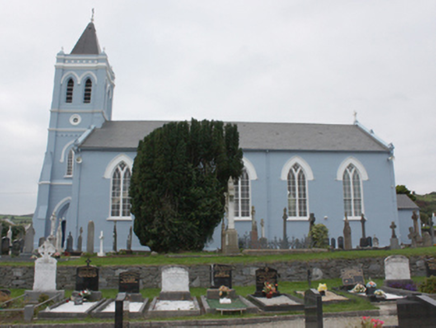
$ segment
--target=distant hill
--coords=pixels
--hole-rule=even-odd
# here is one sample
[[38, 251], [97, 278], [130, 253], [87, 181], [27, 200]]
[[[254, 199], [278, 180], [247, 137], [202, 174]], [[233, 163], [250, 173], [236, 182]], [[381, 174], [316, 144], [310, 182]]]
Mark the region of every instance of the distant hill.
[[28, 224], [32, 222], [32, 220], [33, 214], [17, 215], [10, 215], [0, 214], [0, 219], [4, 219], [7, 218], [17, 225], [24, 224]]
[[427, 218], [432, 216], [432, 213], [436, 213], [436, 192], [432, 192], [424, 195], [421, 195], [415, 194], [416, 198], [415, 204], [416, 203], [420, 208], [421, 217], [424, 213]]

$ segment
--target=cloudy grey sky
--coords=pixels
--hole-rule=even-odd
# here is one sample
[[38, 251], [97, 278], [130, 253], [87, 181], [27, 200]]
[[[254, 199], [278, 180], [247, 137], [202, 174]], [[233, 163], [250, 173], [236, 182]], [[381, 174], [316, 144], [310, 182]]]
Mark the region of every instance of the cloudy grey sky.
[[207, 0], [111, 1], [106, 0], [66, 1], [0, 1], [0, 127], [2, 131], [0, 146], [0, 213], [17, 214], [33, 213], [36, 204], [37, 186], [45, 150], [53, 86], [55, 56], [62, 46], [68, 54], [90, 20], [91, 8], [95, 8], [95, 24], [100, 45], [105, 48], [116, 75], [113, 120], [183, 120], [192, 118], [235, 121], [295, 122], [351, 124], [356, 110], [358, 120], [395, 148], [396, 184], [404, 184], [421, 195], [436, 190], [436, 131], [435, 127], [436, 85], [436, 1], [366, 0], [299, 1], [287, 0], [240, 0], [218, 1]]

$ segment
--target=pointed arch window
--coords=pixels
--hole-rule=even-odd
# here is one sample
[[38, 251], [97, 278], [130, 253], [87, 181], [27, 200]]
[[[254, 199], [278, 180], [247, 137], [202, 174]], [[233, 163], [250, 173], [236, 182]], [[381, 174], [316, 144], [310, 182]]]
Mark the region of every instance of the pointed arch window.
[[92, 82], [90, 78], [88, 78], [85, 83], [84, 98], [84, 103], [89, 103], [91, 102], [92, 86]]
[[130, 202], [129, 189], [130, 183], [131, 173], [130, 169], [125, 162], [121, 162], [115, 169], [112, 176], [111, 203], [111, 217], [130, 217]]
[[74, 81], [71, 77], [68, 81], [67, 85], [66, 96], [66, 103], [72, 103], [73, 98], [74, 82]]
[[67, 163], [66, 172], [66, 176], [70, 177], [73, 176], [73, 171], [74, 155], [75, 155], [73, 150], [71, 148], [69, 152], [68, 151]]
[[235, 188], [235, 214], [234, 212], [235, 217], [250, 217], [250, 180], [247, 172], [244, 167], [242, 174], [240, 178], [234, 182]]
[[296, 162], [290, 169], [288, 173], [287, 179], [288, 189], [288, 216], [293, 217], [307, 217], [307, 180], [304, 172], [301, 166]]
[[347, 216], [356, 217], [360, 217], [362, 213], [362, 187], [361, 178], [358, 170], [353, 164], [349, 164], [344, 171], [343, 176], [343, 185], [344, 207], [344, 211]]

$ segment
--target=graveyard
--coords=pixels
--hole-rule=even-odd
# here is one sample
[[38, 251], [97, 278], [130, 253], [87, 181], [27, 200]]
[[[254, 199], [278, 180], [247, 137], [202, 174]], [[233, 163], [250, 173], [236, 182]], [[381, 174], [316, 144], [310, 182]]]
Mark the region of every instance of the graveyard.
[[[213, 252], [182, 253], [153, 255], [149, 253], [129, 254], [108, 254], [104, 257], [94, 256], [62, 256], [56, 259], [52, 256], [55, 250], [47, 242], [39, 258], [27, 260], [1, 257], [0, 266], [2, 281], [1, 290], [10, 292], [10, 299], [19, 298], [18, 305], [22, 310], [13, 314], [2, 312], [8, 308], [3, 305], [0, 311], [0, 322], [51, 324], [55, 319], [57, 323], [84, 323], [88, 322], [113, 323], [116, 318], [117, 303], [128, 300], [129, 308], [128, 315], [123, 317], [132, 325], [146, 321], [179, 320], [222, 320], [275, 320], [277, 313], [280, 320], [296, 320], [310, 316], [315, 319], [321, 314], [321, 320], [354, 313], [364, 316], [369, 315], [376, 318], [382, 314], [380, 308], [389, 307], [388, 313], [397, 313], [396, 300], [402, 299], [403, 307], [412, 307], [422, 301], [432, 310], [434, 295], [426, 293], [411, 294], [408, 290], [398, 291], [394, 287], [409, 285], [419, 286], [425, 282], [426, 277], [434, 273], [435, 263], [427, 260], [435, 255], [433, 247], [390, 250], [313, 251], [309, 252], [290, 250], [286, 253], [274, 251], [267, 255], [243, 254], [231, 256]], [[350, 288], [360, 283], [364, 286], [370, 282], [383, 289], [385, 294], [395, 299], [379, 299], [361, 292], [352, 293]], [[26, 321], [24, 315], [26, 303], [38, 290], [43, 290], [47, 297], [44, 304], [35, 309], [30, 320]], [[56, 260], [56, 277], [47, 279], [50, 269], [44, 264], [44, 271], [38, 272], [38, 261], [47, 260], [51, 263]], [[227, 286], [226, 295], [231, 304], [221, 304], [220, 286]], [[316, 302], [310, 303], [310, 296], [317, 297], [322, 301], [322, 312], [317, 311]], [[274, 286], [271, 299], [265, 293], [266, 282]], [[324, 296], [315, 295], [317, 291], [322, 284], [326, 289]], [[331, 265], [341, 269], [331, 271]], [[89, 290], [89, 295], [85, 295], [84, 290]], [[416, 298], [406, 300], [406, 296]], [[397, 318], [393, 325], [399, 324]]]

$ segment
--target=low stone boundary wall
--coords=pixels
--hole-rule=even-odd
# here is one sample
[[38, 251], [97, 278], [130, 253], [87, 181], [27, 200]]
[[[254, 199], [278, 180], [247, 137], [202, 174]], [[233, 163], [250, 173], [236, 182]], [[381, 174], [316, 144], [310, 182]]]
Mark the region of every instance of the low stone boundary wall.
[[[305, 261], [284, 261], [269, 263], [264, 262], [245, 264], [240, 263], [234, 264], [232, 273], [234, 286], [255, 285], [255, 270], [267, 265], [277, 270], [280, 276], [279, 281], [303, 281], [307, 279], [307, 270], [310, 266], [313, 280], [336, 278], [340, 277], [341, 269], [356, 266], [362, 266], [365, 278], [384, 278], [384, 258], [361, 258], [359, 259], [336, 259]], [[124, 271], [132, 270], [140, 273], [141, 288], [161, 288], [161, 282], [160, 266], [142, 266], [116, 266], [100, 267], [99, 276], [99, 284], [101, 289], [117, 289], [119, 274]], [[33, 289], [34, 267], [0, 266], [0, 287], [11, 288]], [[210, 265], [195, 265], [189, 267], [190, 283], [191, 287], [210, 287]], [[76, 267], [57, 266], [57, 290], [67, 289], [73, 290], [75, 286]], [[410, 267], [412, 276], [425, 276], [424, 256], [409, 258]]]

